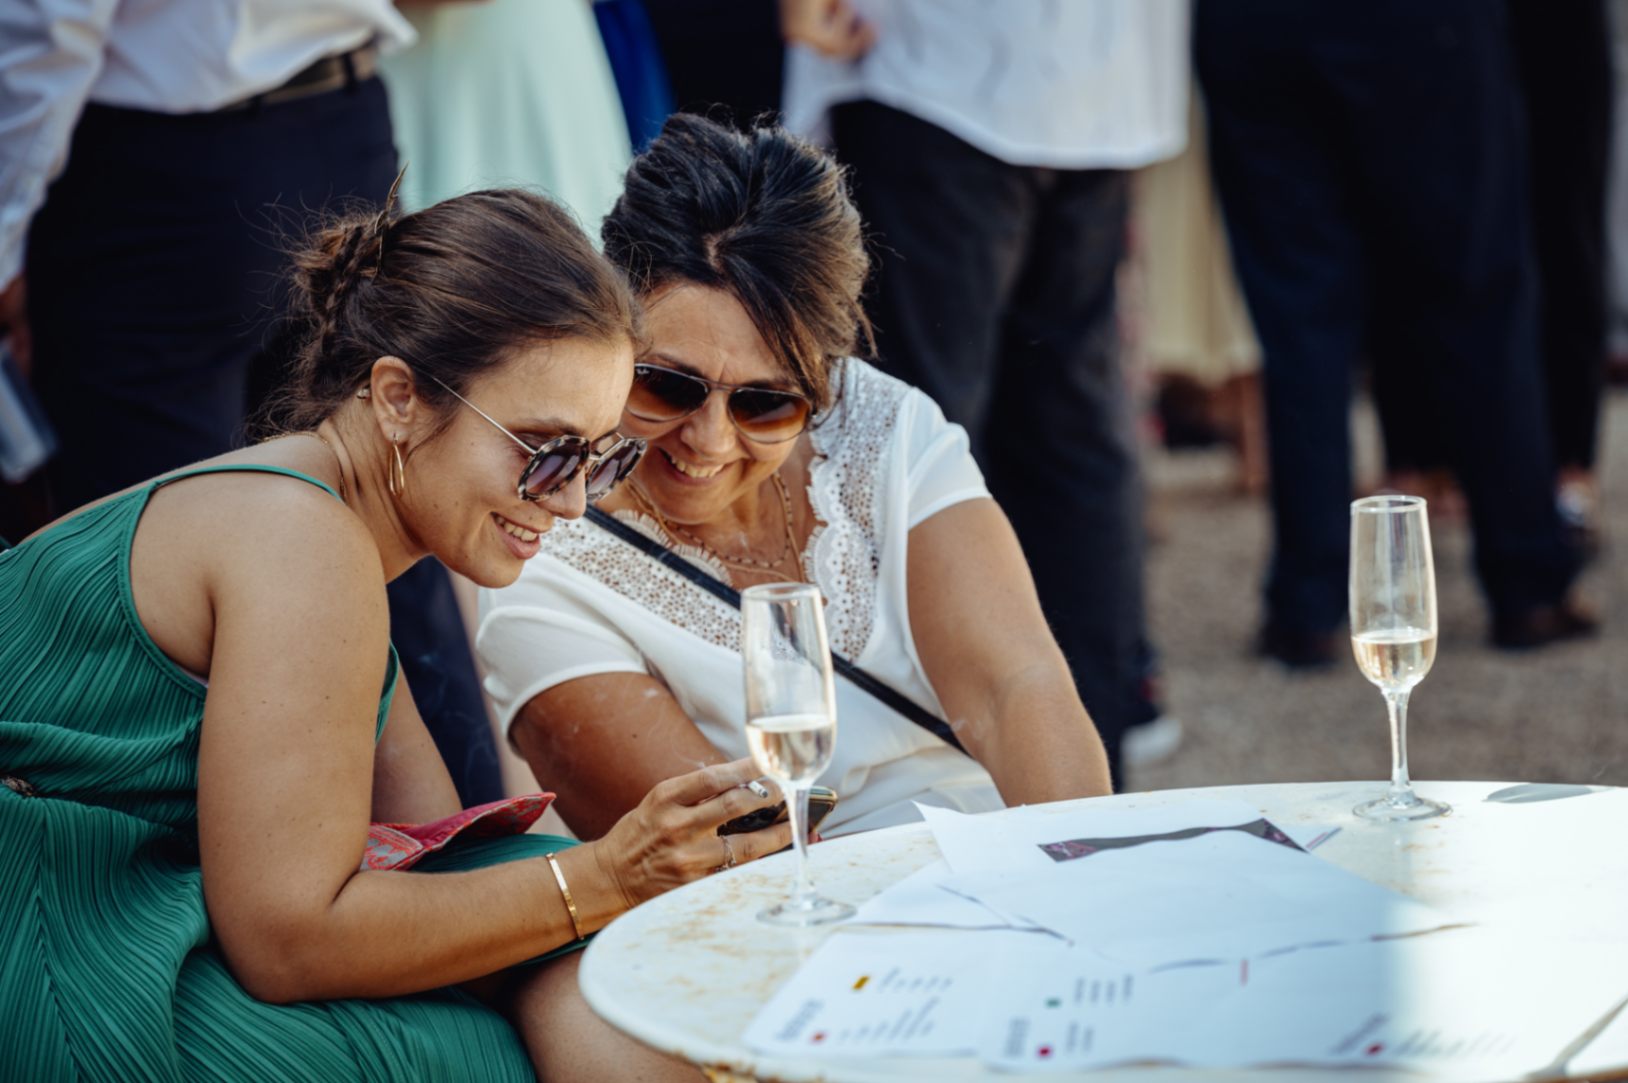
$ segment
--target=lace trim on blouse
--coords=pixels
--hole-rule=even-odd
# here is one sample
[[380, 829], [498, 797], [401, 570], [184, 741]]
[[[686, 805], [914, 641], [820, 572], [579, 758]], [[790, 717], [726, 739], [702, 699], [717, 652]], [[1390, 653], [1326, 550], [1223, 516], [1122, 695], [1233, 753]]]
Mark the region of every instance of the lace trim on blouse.
[[[864, 651], [875, 623], [877, 586], [881, 562], [881, 510], [885, 448], [891, 439], [908, 386], [863, 365], [850, 365], [837, 415], [811, 431], [814, 452], [807, 493], [817, 523], [801, 556], [804, 575], [819, 586], [827, 601], [826, 617], [832, 650], [854, 660]], [[727, 650], [739, 649], [739, 611], [639, 551], [580, 520], [561, 524], [543, 537], [544, 551], [665, 620]], [[627, 509], [614, 516], [726, 583], [731, 579], [723, 565], [698, 547], [675, 543], [650, 516]]]
[[817, 524], [802, 555], [804, 575], [819, 585], [827, 600], [826, 616], [831, 649], [854, 661], [864, 652], [875, 624], [877, 584], [881, 565], [881, 510], [885, 467], [884, 452], [893, 434], [908, 385], [885, 376], [863, 364], [845, 364], [848, 374], [838, 408], [841, 414], [810, 431], [816, 458], [811, 462], [808, 494]]

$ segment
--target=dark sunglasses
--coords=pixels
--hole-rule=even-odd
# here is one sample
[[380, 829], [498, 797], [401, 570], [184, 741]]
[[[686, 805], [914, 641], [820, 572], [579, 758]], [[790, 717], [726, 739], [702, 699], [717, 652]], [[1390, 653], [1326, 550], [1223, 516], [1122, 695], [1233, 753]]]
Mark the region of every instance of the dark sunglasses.
[[801, 393], [757, 387], [726, 384], [656, 365], [640, 363], [635, 366], [635, 376], [626, 409], [634, 417], [648, 422], [669, 423], [688, 417], [699, 410], [714, 391], [727, 392], [727, 412], [736, 429], [748, 439], [762, 443], [779, 443], [795, 438], [807, 428], [812, 411], [812, 402]]
[[444, 389], [531, 454], [521, 473], [516, 494], [524, 500], [536, 501], [559, 491], [569, 485], [580, 472], [587, 471], [585, 486], [588, 502], [598, 501], [630, 474], [646, 449], [646, 441], [613, 433], [594, 441], [575, 435], [562, 435], [534, 448], [439, 379], [430, 377]]

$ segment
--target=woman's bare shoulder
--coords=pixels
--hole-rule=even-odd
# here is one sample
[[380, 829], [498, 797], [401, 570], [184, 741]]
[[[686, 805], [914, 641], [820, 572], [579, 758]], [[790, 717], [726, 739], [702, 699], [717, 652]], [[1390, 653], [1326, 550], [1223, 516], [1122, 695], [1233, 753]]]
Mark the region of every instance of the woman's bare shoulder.
[[[380, 553], [364, 522], [332, 493], [301, 478], [271, 472], [234, 469], [184, 477], [156, 489], [137, 528], [131, 551], [131, 583], [138, 613], [154, 640], [182, 665], [205, 663], [221, 620], [234, 614], [274, 609], [318, 614], [328, 609], [356, 613], [384, 612], [384, 580]], [[205, 466], [269, 465], [294, 470], [334, 486], [338, 479], [322, 477], [322, 463], [299, 455], [299, 450], [267, 446], [245, 449], [209, 462]]]

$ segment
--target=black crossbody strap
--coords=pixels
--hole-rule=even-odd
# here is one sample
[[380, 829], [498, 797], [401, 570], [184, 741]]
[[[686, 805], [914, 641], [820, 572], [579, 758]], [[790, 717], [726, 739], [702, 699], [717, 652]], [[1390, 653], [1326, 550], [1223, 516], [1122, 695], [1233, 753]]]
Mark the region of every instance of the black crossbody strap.
[[[641, 532], [597, 508], [590, 507], [586, 515], [592, 522], [621, 540], [637, 548], [654, 559], [738, 610], [741, 601], [739, 592]], [[837, 673], [896, 712], [965, 755], [966, 750], [948, 724], [836, 652], [832, 652], [833, 667]]]

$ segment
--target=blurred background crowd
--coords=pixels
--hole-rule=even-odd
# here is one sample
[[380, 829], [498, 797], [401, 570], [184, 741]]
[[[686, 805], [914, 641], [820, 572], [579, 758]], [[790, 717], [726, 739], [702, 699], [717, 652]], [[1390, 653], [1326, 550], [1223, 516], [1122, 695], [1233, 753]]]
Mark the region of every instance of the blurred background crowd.
[[[1628, 783], [1628, 593], [1621, 574], [1628, 372], [1628, 109], [1618, 108], [1628, 56], [1628, 0], [662, 0], [280, 0], [156, 5], [42, 2], [0, 17], [0, 276], [12, 391], [38, 400], [40, 416], [9, 415], [0, 533], [14, 540], [79, 504], [252, 439], [288, 360], [279, 283], [289, 239], [350, 198], [414, 208], [475, 188], [512, 183], [545, 190], [595, 234], [633, 154], [679, 109], [745, 124], [777, 121], [830, 149], [847, 168], [878, 266], [866, 299], [881, 366], [925, 390], [967, 431], [988, 483], [1017, 529], [1049, 619], [1126, 787], [1385, 775], [1383, 715], [1345, 650], [1347, 505], [1354, 494], [1396, 490], [1430, 498], [1443, 611], [1440, 660], [1414, 705], [1414, 775]], [[492, 734], [467, 640], [468, 592], [430, 560], [391, 586], [393, 633], [414, 693], [469, 804], [524, 783]], [[246, 32], [317, 61], [274, 76], [241, 62], [233, 44]]]

